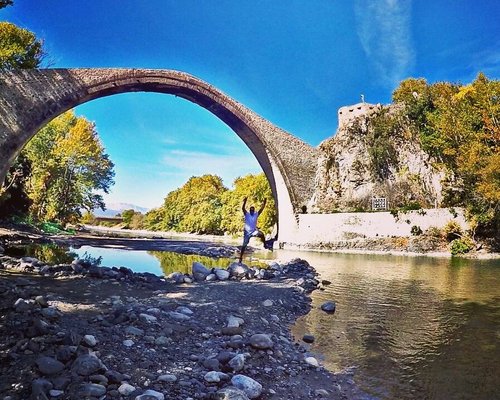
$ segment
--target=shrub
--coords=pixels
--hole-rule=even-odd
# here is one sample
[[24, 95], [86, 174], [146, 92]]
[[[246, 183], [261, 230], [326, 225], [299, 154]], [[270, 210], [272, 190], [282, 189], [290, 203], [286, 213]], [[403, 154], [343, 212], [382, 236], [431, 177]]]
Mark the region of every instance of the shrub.
[[430, 237], [441, 238], [443, 238], [443, 233], [441, 229], [437, 227], [433, 226], [431, 226], [426, 230], [425, 234]]
[[445, 236], [448, 241], [453, 241], [453, 240], [461, 238], [463, 234], [462, 228], [458, 222], [451, 220], [444, 226], [443, 231]]
[[467, 253], [474, 248], [474, 244], [472, 240], [470, 238], [464, 237], [466, 238], [456, 239], [451, 242], [451, 254], [454, 255], [464, 254]]

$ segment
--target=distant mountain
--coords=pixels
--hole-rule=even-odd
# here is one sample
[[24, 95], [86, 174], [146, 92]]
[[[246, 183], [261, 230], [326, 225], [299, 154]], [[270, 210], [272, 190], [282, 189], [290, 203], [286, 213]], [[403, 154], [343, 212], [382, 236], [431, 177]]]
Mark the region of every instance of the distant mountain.
[[127, 203], [110, 203], [105, 205], [107, 210], [103, 211], [99, 209], [94, 211], [94, 215], [96, 216], [111, 217], [115, 216], [125, 210], [132, 209], [137, 212], [146, 213], [150, 209]]

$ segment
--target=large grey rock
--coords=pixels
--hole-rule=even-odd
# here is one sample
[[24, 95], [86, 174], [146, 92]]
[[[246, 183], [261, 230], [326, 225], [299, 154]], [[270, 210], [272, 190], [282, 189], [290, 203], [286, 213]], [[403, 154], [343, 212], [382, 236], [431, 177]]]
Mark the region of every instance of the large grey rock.
[[253, 347], [257, 349], [269, 349], [273, 348], [274, 344], [269, 335], [265, 334], [255, 334], [250, 337], [249, 341], [252, 347]]
[[218, 277], [216, 278], [222, 281], [228, 279], [230, 275], [229, 271], [222, 269], [217, 268], [214, 271], [216, 276]]
[[238, 263], [234, 262], [236, 263], [232, 263], [228, 268], [228, 272], [229, 270], [230, 277], [234, 277], [240, 279], [246, 276], [247, 273], [249, 269], [245, 264]]
[[74, 362], [72, 366], [73, 371], [80, 375], [87, 376], [91, 375], [98, 372], [106, 369], [106, 368], [99, 358], [93, 355], [89, 354], [85, 354], [78, 357]]
[[209, 270], [202, 264], [198, 262], [193, 262], [192, 267], [192, 274], [193, 276], [196, 281], [204, 281], [209, 274], [210, 274], [210, 270]]
[[36, 360], [36, 363], [41, 373], [45, 375], [52, 375], [56, 374], [60, 372], [65, 368], [64, 364], [57, 360], [51, 357], [43, 356]]
[[262, 385], [256, 381], [251, 378], [244, 375], [237, 374], [231, 379], [231, 383], [237, 388], [245, 392], [245, 393], [250, 399], [254, 399], [260, 396], [262, 392]]

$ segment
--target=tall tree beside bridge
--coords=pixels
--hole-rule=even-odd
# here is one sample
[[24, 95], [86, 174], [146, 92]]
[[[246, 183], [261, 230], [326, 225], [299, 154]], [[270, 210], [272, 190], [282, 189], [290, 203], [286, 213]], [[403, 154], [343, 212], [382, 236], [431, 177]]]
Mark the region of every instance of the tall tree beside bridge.
[[114, 167], [98, 138], [94, 125], [83, 117], [76, 117], [72, 111], [63, 114], [52, 121], [39, 131], [22, 151], [30, 162], [32, 169], [27, 185], [28, 194], [32, 202], [29, 213], [37, 220], [72, 222], [77, 221], [81, 216], [81, 209], [92, 210], [99, 207], [104, 209], [103, 196], [95, 192], [98, 190], [107, 193], [113, 183]]

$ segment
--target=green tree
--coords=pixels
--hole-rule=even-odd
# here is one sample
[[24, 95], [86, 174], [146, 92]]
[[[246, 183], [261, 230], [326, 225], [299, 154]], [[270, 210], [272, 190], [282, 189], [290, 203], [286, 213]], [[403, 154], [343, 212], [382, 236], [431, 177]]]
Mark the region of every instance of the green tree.
[[45, 55], [43, 48], [43, 42], [37, 38], [33, 33], [25, 29], [20, 28], [13, 24], [8, 22], [0, 22], [0, 70], [25, 69], [35, 68], [39, 67]]
[[128, 209], [123, 211], [118, 215], [122, 217], [123, 221], [126, 225], [129, 225], [135, 213], [136, 212], [132, 209]]
[[42, 128], [26, 146], [23, 152], [29, 160], [32, 166], [32, 171], [28, 184], [28, 191], [32, 204], [30, 212], [36, 220], [54, 220], [62, 222], [74, 222], [81, 217], [81, 209], [92, 210], [98, 207], [104, 209], [104, 203], [101, 195], [94, 191], [99, 190], [107, 193], [113, 182], [113, 165], [98, 138], [94, 125], [82, 117], [77, 117], [71, 111], [61, 115]]
[[200, 177], [192, 177], [180, 188], [169, 193], [166, 197], [163, 204], [159, 209], [150, 211], [146, 216], [144, 222], [148, 229], [159, 230], [213, 234], [221, 233], [220, 226], [222, 202], [221, 200], [223, 193], [228, 190], [224, 186], [220, 177], [206, 174]]
[[444, 184], [445, 206], [467, 206], [474, 229], [488, 235], [498, 235], [500, 228], [500, 81], [489, 79], [481, 72], [470, 85], [459, 85], [446, 82], [440, 82], [430, 85], [422, 79], [409, 79], [402, 82], [399, 88], [394, 91], [393, 99], [403, 107], [406, 117], [420, 138], [423, 148], [432, 155], [446, 172]]

